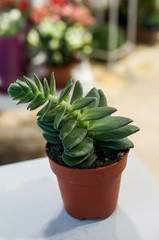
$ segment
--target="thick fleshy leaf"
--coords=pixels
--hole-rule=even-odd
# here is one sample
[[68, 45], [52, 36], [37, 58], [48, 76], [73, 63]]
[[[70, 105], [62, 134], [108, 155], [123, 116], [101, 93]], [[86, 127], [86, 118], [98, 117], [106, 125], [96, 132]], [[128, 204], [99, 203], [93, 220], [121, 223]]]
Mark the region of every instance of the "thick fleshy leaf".
[[100, 119], [105, 117], [115, 112], [116, 110], [115, 108], [109, 107], [96, 107], [94, 108], [86, 109], [82, 114], [81, 120], [84, 121], [92, 121]]
[[71, 111], [73, 111], [81, 109], [87, 106], [91, 103], [97, 100], [95, 99], [97, 98], [91, 97], [86, 97], [84, 98], [80, 98], [74, 101], [72, 105]]
[[63, 141], [63, 143], [65, 150], [69, 151], [67, 150], [69, 150], [81, 142], [85, 137], [87, 133], [87, 130], [83, 128], [75, 127], [70, 133]]
[[27, 109], [34, 110], [39, 107], [43, 105], [44, 104], [46, 100], [43, 98], [43, 94], [41, 93], [37, 95], [35, 95], [35, 96], [31, 103], [28, 105]]
[[[43, 124], [49, 126], [53, 127], [53, 121], [41, 121], [39, 117], [38, 120], [36, 120]], [[54, 129], [54, 130], [59, 132], [59, 130]]]
[[84, 156], [91, 152], [93, 149], [93, 140], [91, 138], [85, 137], [82, 142], [81, 142], [70, 150], [69, 151], [65, 151], [66, 154], [73, 157], [79, 157]]
[[99, 101], [99, 105], [98, 106], [100, 107], [107, 106], [107, 101], [105, 95], [102, 90], [98, 89], [100, 90], [98, 90], [100, 98]]
[[72, 85], [73, 81], [73, 79], [74, 78], [70, 77], [67, 82], [66, 87]]
[[43, 136], [47, 142], [55, 144], [60, 144], [61, 142], [61, 140], [59, 138], [53, 137], [47, 134], [48, 133], [43, 133]]
[[54, 138], [59, 138], [59, 133], [57, 134], [56, 132], [52, 132], [44, 128], [40, 128], [44, 131], [43, 132], [50, 136]]
[[72, 96], [71, 100], [71, 104], [76, 100], [79, 98], [82, 98], [83, 92], [82, 83], [81, 85], [80, 81], [76, 81]]
[[38, 91], [38, 89], [35, 83], [30, 79], [24, 76], [24, 78], [27, 84], [30, 88], [35, 95]]
[[42, 116], [45, 112], [48, 106], [48, 104], [46, 105], [41, 109], [40, 110], [37, 114], [37, 116]]
[[134, 144], [127, 138], [122, 138], [124, 139], [113, 141], [97, 141], [96, 144], [101, 147], [104, 147], [116, 150], [124, 150], [129, 149], [134, 147]]
[[67, 98], [71, 90], [72, 86], [72, 77], [68, 82], [66, 86], [61, 92], [59, 97], [58, 104], [60, 103]]
[[16, 83], [21, 87], [22, 91], [24, 91], [27, 95], [30, 91], [31, 92], [27, 84], [26, 83], [21, 81], [22, 80], [17, 80]]
[[54, 73], [51, 74], [50, 83], [50, 94], [52, 94], [54, 96], [56, 93], [56, 85]]
[[35, 73], [34, 76], [34, 80], [37, 87], [40, 92], [43, 92], [43, 87], [40, 80], [39, 79]]
[[17, 104], [27, 103], [31, 101], [33, 98], [33, 94], [34, 93], [30, 92], [29, 93], [23, 96], [23, 98], [21, 98], [21, 99]]
[[63, 141], [67, 136], [72, 130], [73, 130], [77, 123], [77, 118], [75, 117], [76, 118], [71, 118], [63, 124], [63, 125], [60, 131], [60, 137]]
[[122, 127], [112, 131], [108, 132], [94, 132], [92, 135], [92, 137], [98, 140], [104, 141], [108, 141], [121, 139], [126, 137], [140, 130], [139, 129], [139, 128], [135, 126], [131, 125], [127, 125], [127, 126]]
[[64, 115], [66, 110], [66, 106], [62, 107], [61, 107], [57, 113], [54, 120], [54, 125], [55, 129], [58, 129], [59, 126], [61, 121], [62, 121]]
[[41, 117], [41, 121], [45, 116], [45, 114], [46, 116], [49, 111], [53, 111], [54, 110], [56, 105], [53, 100], [54, 99], [50, 99], [48, 103], [47, 102], [46, 106], [41, 109], [37, 114], [37, 116], [40, 116]]
[[59, 137], [59, 131], [58, 131], [53, 127], [53, 123], [52, 122], [52, 126], [47, 123], [45, 123], [42, 121], [37, 120], [37, 123], [38, 125], [43, 131], [49, 135], [56, 137]]
[[86, 108], [88, 109], [89, 108], [93, 108], [98, 106], [100, 97], [99, 94], [98, 90], [96, 88], [92, 88], [87, 94], [86, 97], [90, 98], [88, 97], [94, 97], [97, 99], [95, 101], [89, 104]]
[[91, 156], [84, 161], [79, 165], [78, 164], [78, 168], [83, 169], [89, 169], [97, 159], [98, 158], [96, 154], [92, 154]]
[[98, 132], [105, 132], [117, 129], [118, 128], [122, 127], [132, 122], [132, 120], [128, 118], [116, 116], [112, 117], [107, 117], [103, 119], [99, 120], [95, 122], [89, 127], [89, 131]]
[[54, 118], [60, 109], [61, 107], [62, 106], [58, 105], [55, 107], [54, 108], [54, 104], [52, 109], [51, 106], [48, 111], [47, 109], [47, 112], [48, 113], [44, 114], [52, 119]]
[[[16, 83], [13, 84], [13, 82], [8, 89], [8, 92], [10, 96], [11, 96], [13, 100], [21, 100], [26, 94], [23, 90], [21, 86], [20, 86]], [[30, 92], [31, 92], [33, 97], [34, 97], [34, 95], [31, 91], [31, 89]]]
[[11, 84], [10, 85], [8, 89], [8, 94], [15, 100], [19, 99], [18, 96], [22, 91], [21, 92], [21, 88], [16, 82]]
[[43, 79], [44, 87], [44, 94], [45, 98], [49, 98], [48, 97], [50, 93], [50, 91], [48, 83], [46, 78]]
[[63, 160], [67, 165], [72, 166], [77, 165], [85, 161], [92, 153], [90, 155], [90, 153], [87, 155], [80, 157], [72, 157], [68, 155], [65, 153], [64, 152], [62, 159], [63, 157]]

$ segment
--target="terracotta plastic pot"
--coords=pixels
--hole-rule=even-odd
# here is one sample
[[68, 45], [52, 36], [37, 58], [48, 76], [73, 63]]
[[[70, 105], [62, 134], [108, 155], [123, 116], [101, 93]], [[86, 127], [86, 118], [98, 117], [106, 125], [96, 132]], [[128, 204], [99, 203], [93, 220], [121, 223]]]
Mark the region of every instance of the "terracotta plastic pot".
[[119, 190], [122, 172], [126, 166], [128, 153], [124, 157], [123, 159], [118, 162], [108, 166], [96, 169], [74, 169], [63, 166], [51, 159], [47, 153], [50, 163], [51, 168], [57, 177], [60, 189], [64, 204], [66, 210], [71, 216], [81, 220], [84, 219], [92, 219], [99, 218], [104, 219], [111, 215], [116, 208], [117, 204]]
[[52, 72], [54, 72], [55, 77], [56, 81], [56, 87], [59, 88], [64, 88], [66, 85], [68, 80], [72, 74], [72, 70], [78, 63], [78, 61], [73, 61], [73, 62], [67, 65], [63, 66], [59, 66], [49, 65], [45, 68], [47, 68], [47, 74], [48, 78], [47, 76], [48, 82], [50, 78]]

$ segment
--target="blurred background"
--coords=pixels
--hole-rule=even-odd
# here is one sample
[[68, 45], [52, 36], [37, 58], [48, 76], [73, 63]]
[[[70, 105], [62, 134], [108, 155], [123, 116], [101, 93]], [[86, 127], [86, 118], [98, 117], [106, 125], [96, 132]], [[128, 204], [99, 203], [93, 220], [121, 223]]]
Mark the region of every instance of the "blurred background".
[[44, 76], [49, 80], [51, 72], [54, 72], [57, 83], [58, 94], [66, 83], [69, 76], [73, 75], [74, 81], [79, 80], [84, 84], [84, 90], [86, 94], [91, 87], [95, 86], [103, 90], [107, 97], [109, 105], [118, 108], [118, 114], [134, 119], [134, 124], [140, 127], [140, 132], [129, 138], [135, 143], [134, 152], [155, 179], [159, 182], [159, 164], [158, 160], [159, 130], [159, 63], [158, 59], [159, 53], [159, 0], [101, 0], [97, 1], [93, 0], [50, 0], [46, 1], [38, 0], [1, 0], [0, 3], [0, 165], [29, 160], [45, 156], [45, 142], [41, 134], [41, 130], [36, 125], [36, 112], [30, 112], [26, 110], [26, 106], [16, 106], [16, 103], [11, 100], [7, 93], [8, 86], [17, 79], [23, 79], [23, 74], [33, 79], [33, 73], [37, 74], [42, 81]]

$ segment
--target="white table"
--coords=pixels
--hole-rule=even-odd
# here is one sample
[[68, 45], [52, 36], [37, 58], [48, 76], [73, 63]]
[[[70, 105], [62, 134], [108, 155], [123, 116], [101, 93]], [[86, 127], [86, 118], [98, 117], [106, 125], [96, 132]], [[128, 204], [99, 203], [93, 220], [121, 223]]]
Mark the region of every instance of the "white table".
[[157, 184], [152, 178], [139, 160], [135, 156], [131, 150], [128, 160], [128, 164], [123, 174], [118, 206], [115, 212], [108, 218], [104, 220], [86, 220], [82, 221], [74, 219], [65, 212], [59, 191], [55, 175], [51, 171], [47, 158], [44, 158], [0, 167], [0, 240], [39, 240], [44, 239], [53, 240], [115, 240], [159, 240], [159, 188]]

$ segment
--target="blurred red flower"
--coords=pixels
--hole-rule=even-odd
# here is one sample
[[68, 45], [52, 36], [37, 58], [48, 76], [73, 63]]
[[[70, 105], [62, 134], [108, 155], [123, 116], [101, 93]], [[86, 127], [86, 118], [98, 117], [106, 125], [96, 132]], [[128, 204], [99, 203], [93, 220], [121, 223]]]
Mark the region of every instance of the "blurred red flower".
[[1, 0], [0, 5], [0, 9], [6, 8], [10, 7], [8, 8], [18, 8], [22, 11], [25, 11], [29, 9], [30, 5], [29, 0], [28, 1], [26, 0], [19, 1], [15, 0]]
[[19, 4], [19, 9], [22, 9], [20, 10], [25, 11], [29, 9], [29, 5], [28, 1], [21, 1]]
[[65, 5], [70, 1], [66, 0], [51, 0], [49, 1], [53, 4], [61, 5], [61, 6]]

